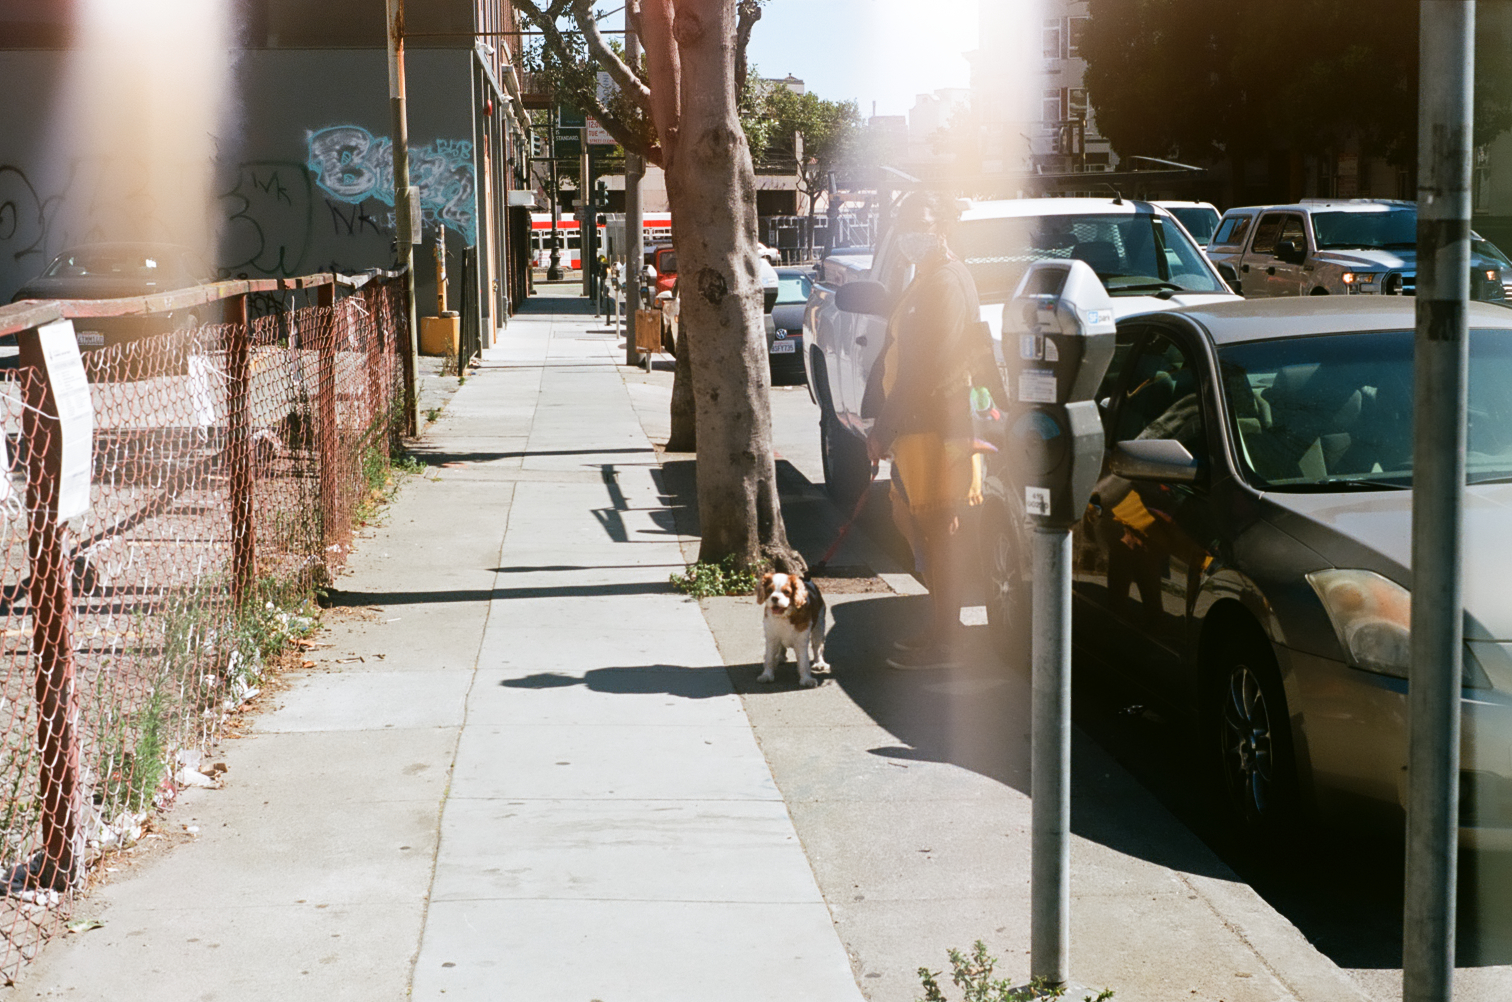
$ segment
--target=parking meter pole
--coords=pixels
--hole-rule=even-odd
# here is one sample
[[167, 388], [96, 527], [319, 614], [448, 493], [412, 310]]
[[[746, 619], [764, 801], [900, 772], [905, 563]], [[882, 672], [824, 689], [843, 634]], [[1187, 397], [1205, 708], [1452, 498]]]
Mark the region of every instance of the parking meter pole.
[[1093, 398], [1111, 361], [1116, 333], [1112, 303], [1093, 270], [1083, 261], [1037, 263], [1029, 267], [1002, 316], [1004, 384], [1014, 399], [1003, 440], [1015, 505], [1021, 501], [1032, 552], [1032, 752], [1031, 975], [1057, 985], [1069, 981], [1069, 847], [1071, 760], [1071, 528], [1081, 520], [1101, 468], [1105, 440], [1100, 412]]
[[1058, 984], [1068, 981], [1069, 925], [1069, 889], [1071, 642], [1071, 533], [1064, 529], [1037, 527], [1033, 532], [1032, 639], [1032, 764], [1031, 975]]
[[1403, 965], [1403, 1002], [1448, 1002], [1452, 998], [1456, 902], [1463, 596], [1461, 579], [1467, 395], [1474, 28], [1475, 4], [1466, 0], [1426, 0], [1421, 4], [1419, 154], [1414, 424], [1411, 649]]

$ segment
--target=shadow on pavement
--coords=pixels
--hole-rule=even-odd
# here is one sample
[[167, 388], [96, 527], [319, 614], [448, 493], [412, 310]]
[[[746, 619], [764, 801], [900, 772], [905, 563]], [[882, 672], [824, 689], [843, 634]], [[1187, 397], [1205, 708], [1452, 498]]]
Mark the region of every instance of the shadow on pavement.
[[412, 448], [413, 457], [430, 466], [439, 466], [450, 463], [479, 463], [510, 459], [523, 459], [553, 456], [594, 456], [628, 454], [652, 454], [656, 450], [649, 448], [612, 448], [569, 450], [538, 450], [484, 453], [480, 452], [460, 453], [427, 449], [423, 443]]
[[702, 699], [730, 695], [729, 675], [721, 668], [691, 668], [667, 665], [644, 665], [590, 669], [581, 677], [549, 672], [499, 682], [501, 687], [527, 689], [548, 689], [584, 685], [591, 691], [616, 694], [654, 695], [663, 694], [692, 699]]
[[339, 589], [327, 589], [319, 604], [324, 608], [410, 605], [518, 599], [603, 597], [645, 594], [665, 594], [673, 591], [669, 583], [663, 582], [635, 582], [586, 585], [480, 589], [462, 589], [435, 591], [347, 591]]
[[580, 295], [554, 295], [547, 292], [540, 292], [527, 297], [520, 303], [515, 315], [522, 316], [565, 315], [597, 315], [595, 302]]

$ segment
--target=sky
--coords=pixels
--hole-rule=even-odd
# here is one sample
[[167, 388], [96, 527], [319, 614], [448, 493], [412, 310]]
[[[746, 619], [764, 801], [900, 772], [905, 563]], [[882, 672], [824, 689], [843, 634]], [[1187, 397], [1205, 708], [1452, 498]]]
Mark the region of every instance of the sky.
[[978, 0], [768, 0], [761, 20], [755, 27], [748, 52], [752, 64], [764, 77], [798, 76], [819, 98], [857, 101], [863, 116], [871, 115], [873, 100], [879, 115], [902, 115], [913, 106], [915, 95], [946, 87], [967, 87], [970, 82], [970, 66], [965, 55], [978, 47]]

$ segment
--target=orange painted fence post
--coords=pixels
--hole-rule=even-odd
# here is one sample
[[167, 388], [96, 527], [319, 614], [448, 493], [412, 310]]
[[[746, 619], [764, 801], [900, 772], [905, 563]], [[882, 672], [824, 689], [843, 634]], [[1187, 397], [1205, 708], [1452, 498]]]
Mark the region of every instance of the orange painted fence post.
[[318, 358], [316, 404], [316, 428], [319, 463], [319, 492], [322, 523], [321, 541], [323, 561], [329, 569], [333, 566], [329, 548], [341, 542], [343, 535], [339, 530], [339, 490], [340, 480], [336, 388], [336, 346], [345, 337], [344, 309], [337, 307], [335, 281], [319, 288], [318, 304], [322, 312], [317, 327], [316, 349]]

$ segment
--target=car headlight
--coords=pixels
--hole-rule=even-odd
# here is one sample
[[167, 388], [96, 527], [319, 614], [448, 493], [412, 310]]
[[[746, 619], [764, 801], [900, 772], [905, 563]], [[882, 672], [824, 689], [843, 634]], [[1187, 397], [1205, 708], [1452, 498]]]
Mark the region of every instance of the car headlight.
[[1322, 601], [1347, 659], [1356, 667], [1401, 678], [1407, 678], [1410, 661], [1410, 592], [1400, 585], [1374, 572], [1363, 570], [1326, 569], [1304, 575]]
[[1341, 276], [1341, 282], [1352, 292], [1363, 292], [1374, 291], [1375, 284], [1379, 276], [1378, 273], [1352, 272], [1344, 272]]

